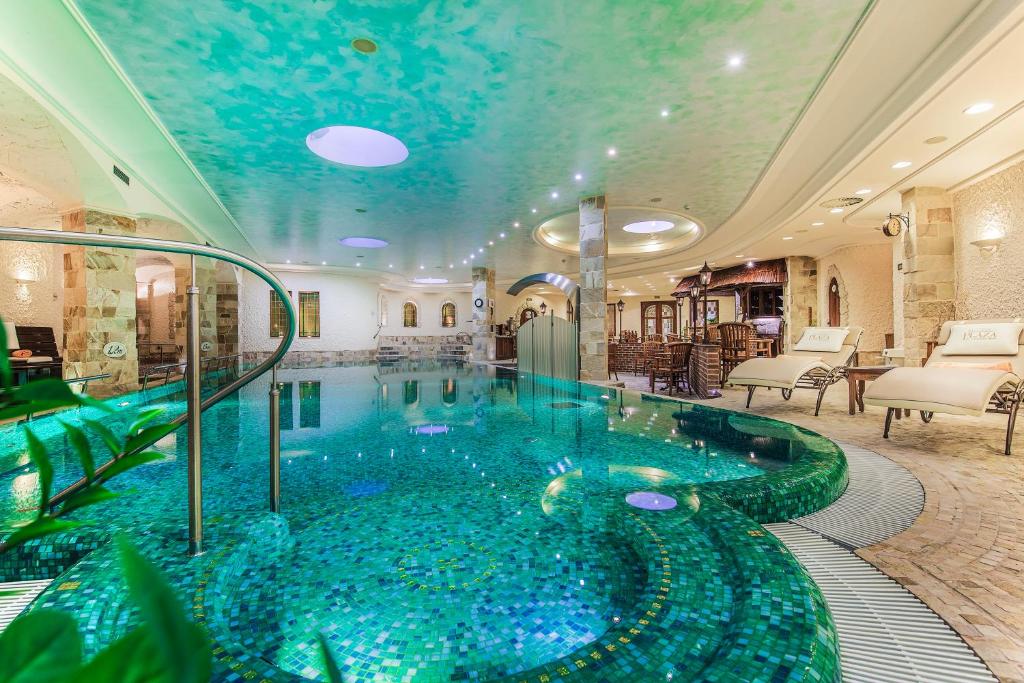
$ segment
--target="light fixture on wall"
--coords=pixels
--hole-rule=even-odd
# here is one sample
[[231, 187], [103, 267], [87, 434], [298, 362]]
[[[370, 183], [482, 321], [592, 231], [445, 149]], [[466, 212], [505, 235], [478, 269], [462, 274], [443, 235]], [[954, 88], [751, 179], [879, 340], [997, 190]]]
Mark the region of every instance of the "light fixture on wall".
[[542, 302], [539, 307], [540, 311], [540, 312], [542, 316], [546, 314], [547, 307], [546, 303]]
[[990, 228], [983, 233], [983, 237], [977, 240], [971, 242], [971, 244], [983, 252], [990, 254], [994, 253], [999, 249], [1005, 238], [1005, 232], [996, 228]]
[[909, 214], [889, 214], [887, 219], [881, 228], [882, 232], [889, 237], [896, 237], [901, 233], [904, 227], [909, 228]]

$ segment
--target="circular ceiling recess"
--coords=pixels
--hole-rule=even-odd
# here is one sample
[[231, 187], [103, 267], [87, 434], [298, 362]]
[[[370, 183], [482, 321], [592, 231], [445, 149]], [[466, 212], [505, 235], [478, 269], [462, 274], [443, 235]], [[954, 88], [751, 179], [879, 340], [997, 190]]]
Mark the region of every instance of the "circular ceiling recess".
[[841, 197], [827, 200], [821, 203], [820, 206], [824, 208], [838, 208], [852, 206], [860, 203], [864, 201], [862, 197]]
[[351, 46], [357, 51], [364, 54], [374, 54], [378, 49], [377, 44], [372, 40], [365, 38], [357, 38], [351, 41]]
[[628, 224], [622, 227], [623, 231], [639, 234], [648, 234], [664, 232], [673, 228], [675, 224], [671, 221], [659, 220], [652, 220], [648, 221], [641, 221]]
[[368, 128], [353, 126], [328, 126], [314, 131], [307, 136], [306, 145], [315, 154], [329, 161], [344, 165], [360, 167], [383, 167], [399, 164], [408, 158], [408, 149], [400, 140], [384, 132]]
[[385, 240], [371, 237], [347, 237], [339, 240], [341, 245], [354, 248], [362, 248], [377, 249], [389, 246], [389, 242]]
[[[648, 206], [611, 206], [607, 212], [608, 256], [624, 256], [673, 253], [691, 246], [701, 237], [702, 228], [697, 222], [682, 213]], [[552, 217], [533, 230], [533, 238], [537, 243], [559, 252], [574, 254], [579, 254], [579, 221], [578, 212], [574, 210]]]
[[446, 284], [450, 281], [446, 278], [426, 277], [418, 277], [411, 280], [415, 283], [420, 284]]

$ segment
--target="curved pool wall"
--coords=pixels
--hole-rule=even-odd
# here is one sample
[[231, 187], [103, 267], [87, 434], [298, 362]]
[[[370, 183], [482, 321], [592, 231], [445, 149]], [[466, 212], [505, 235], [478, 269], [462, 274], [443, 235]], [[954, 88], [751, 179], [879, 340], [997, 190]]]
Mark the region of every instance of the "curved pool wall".
[[[308, 577], [309, 570], [338, 559], [335, 549], [359, 534], [361, 526], [345, 527], [345, 520], [378, 513], [364, 502], [399, 494], [400, 479], [365, 477], [338, 489], [310, 484], [317, 506], [297, 496], [297, 483], [325, 470], [284, 468], [284, 516], [258, 511], [265, 496], [265, 442], [245, 418], [266, 413], [264, 392], [253, 392], [204, 425], [216, 452], [207, 484], [209, 554], [191, 560], [182, 556], [183, 490], [173, 471], [183, 469], [181, 443], [165, 444], [173, 459], [130, 481], [148, 507], [165, 511], [160, 515], [108, 511], [94, 529], [41, 543], [7, 570], [60, 576], [32, 607], [55, 606], [77, 615], [91, 653], [133, 624], [137, 616], [126, 600], [109, 534], [113, 528], [131, 528], [143, 552], [160, 564], [214, 639], [217, 680], [299, 680], [319, 669], [311, 639], [317, 630], [325, 630], [351, 680], [407, 680], [399, 672], [420, 671], [415, 680], [465, 680], [473, 670], [480, 680], [540, 681], [551, 680], [839, 680], [835, 631], [819, 590], [791, 555], [757, 524], [803, 515], [830, 504], [846, 488], [846, 465], [840, 449], [824, 438], [787, 424], [687, 403], [532, 376], [496, 379], [441, 367], [424, 373], [391, 368], [378, 376], [404, 404], [412, 395], [410, 380], [437, 387], [442, 400], [375, 421], [373, 431], [386, 441], [398, 429], [418, 443], [479, 443], [478, 454], [495, 447], [488, 430], [514, 414], [518, 444], [507, 466], [531, 468], [540, 457], [548, 471], [525, 482], [526, 516], [574, 557], [535, 572], [550, 548], [520, 541], [525, 550], [499, 546], [515, 536], [502, 531], [505, 511], [467, 540], [455, 534], [414, 538], [418, 547], [435, 541], [468, 553], [466, 585], [435, 586], [418, 575], [410, 586], [413, 560], [388, 565], [363, 586], [331, 576]], [[532, 615], [555, 621], [559, 611], [571, 616], [558, 623], [583, 630], [541, 645], [513, 634], [507, 637], [538, 661], [517, 669], [508, 657], [466, 656], [454, 664], [415, 638], [385, 657], [369, 649], [353, 652], [345, 620], [357, 617], [343, 597], [358, 594], [360, 610], [382, 609], [373, 602], [409, 601], [412, 610], [428, 611], [481, 591], [499, 592], [501, 573], [555, 596], [548, 604], [538, 600]], [[322, 611], [342, 625], [332, 631], [329, 618], [296, 630], [259, 620], [304, 618], [294, 607], [311, 596], [288, 587], [306, 580], [312, 586], [324, 581], [344, 587], [342, 598], [315, 596]], [[283, 443], [297, 463], [319, 461], [316, 444], [295, 438], [315, 420], [298, 408]], [[680, 501], [673, 511], [648, 511], [626, 505], [624, 494], [640, 485]], [[285, 371], [282, 378], [300, 382], [336, 371]], [[137, 404], [177, 401], [171, 391], [137, 400]], [[458, 490], [475, 509], [485, 504], [481, 493]], [[515, 623], [521, 614], [498, 612], [494, 624]], [[403, 527], [402, 512], [373, 532]], [[579, 607], [586, 601], [602, 603], [600, 615]], [[608, 455], [588, 455], [609, 448], [616, 462], [604, 468]], [[448, 664], [445, 677], [432, 677], [428, 670]], [[600, 420], [603, 435], [595, 441], [589, 433]], [[572, 593], [585, 580], [595, 593]], [[462, 385], [462, 397], [452, 394], [452, 378]], [[345, 433], [344, 416], [329, 429]], [[61, 477], [77, 476], [71, 462]], [[504, 427], [498, 444], [512, 438]], [[397, 542], [412, 545], [412, 533]], [[608, 473], [594, 481], [588, 472]], [[220, 453], [233, 437], [236, 446]], [[338, 416], [321, 413], [324, 423]]]

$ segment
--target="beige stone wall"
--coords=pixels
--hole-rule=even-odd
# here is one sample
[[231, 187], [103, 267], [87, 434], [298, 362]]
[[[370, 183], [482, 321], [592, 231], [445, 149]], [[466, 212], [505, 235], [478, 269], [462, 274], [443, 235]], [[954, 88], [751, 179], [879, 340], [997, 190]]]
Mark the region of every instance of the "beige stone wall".
[[[470, 309], [471, 321], [471, 333], [473, 345], [473, 360], [494, 360], [496, 356], [496, 339], [494, 329], [495, 274], [493, 269], [485, 267], [472, 267], [472, 300]], [[482, 305], [476, 306], [478, 299]]]
[[784, 349], [790, 349], [806, 327], [819, 324], [818, 297], [818, 283], [817, 263], [815, 259], [804, 256], [786, 257], [787, 282], [784, 288], [784, 317], [787, 322]]
[[606, 266], [608, 247], [606, 228], [606, 206], [604, 196], [582, 199], [579, 205], [580, 235], [580, 301], [579, 320], [580, 378], [586, 380], [608, 380], [606, 312]]
[[840, 324], [864, 327], [864, 333], [860, 347], [861, 353], [878, 357], [884, 346], [884, 335], [893, 331], [892, 327], [893, 315], [891, 245], [884, 243], [843, 247], [817, 260], [817, 300], [818, 318], [821, 324], [827, 324], [829, 284], [834, 276], [839, 283], [842, 300]]
[[[1024, 192], [1024, 162], [987, 178], [953, 195], [955, 256], [955, 281], [954, 314], [959, 319], [1015, 317], [1024, 316]], [[971, 244], [975, 240], [1003, 235], [1003, 241], [994, 252], [985, 251]]]
[[36, 244], [0, 241], [0, 317], [17, 325], [46, 326], [53, 328], [59, 346], [63, 331], [63, 299], [62, 274], [63, 270], [62, 247], [56, 245]]

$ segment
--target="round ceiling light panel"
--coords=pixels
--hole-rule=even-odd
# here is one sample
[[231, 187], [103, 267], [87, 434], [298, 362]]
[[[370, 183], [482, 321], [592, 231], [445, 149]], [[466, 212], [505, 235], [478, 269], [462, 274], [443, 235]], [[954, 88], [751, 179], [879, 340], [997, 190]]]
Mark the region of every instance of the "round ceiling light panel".
[[446, 284], [450, 281], [446, 278], [426, 277], [421, 277], [417, 278], [413, 278], [413, 282], [419, 284]]
[[360, 248], [377, 249], [389, 246], [389, 242], [385, 240], [371, 237], [361, 237], [355, 236], [340, 239], [339, 241], [343, 246], [355, 248]]
[[359, 167], [382, 167], [396, 165], [406, 160], [409, 154], [406, 146], [398, 139], [384, 132], [368, 128], [353, 126], [328, 126], [314, 131], [307, 136], [306, 145], [314, 153], [324, 159], [340, 164]]
[[661, 220], [650, 220], [631, 223], [624, 226], [623, 230], [631, 233], [648, 234], [662, 232], [672, 229], [675, 225], [673, 222]]

